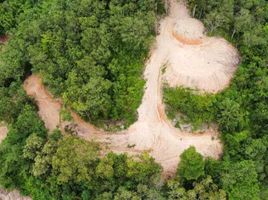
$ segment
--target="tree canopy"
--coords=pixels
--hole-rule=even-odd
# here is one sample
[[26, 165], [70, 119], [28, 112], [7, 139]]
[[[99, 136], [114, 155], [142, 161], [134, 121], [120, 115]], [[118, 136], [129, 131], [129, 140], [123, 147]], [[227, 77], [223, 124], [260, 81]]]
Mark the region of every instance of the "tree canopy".
[[188, 181], [199, 180], [197, 179], [204, 175], [204, 171], [205, 163], [202, 156], [197, 151], [196, 153], [195, 147], [192, 146], [183, 152], [180, 157], [181, 157], [181, 159], [178, 170], [178, 173], [180, 176]]
[[[169, 199], [190, 200], [248, 200], [267, 199], [268, 177], [268, 64], [268, 3], [264, 0], [187, 0], [192, 15], [204, 21], [209, 35], [223, 36], [239, 49], [241, 60], [238, 70], [229, 88], [217, 95], [199, 94], [186, 88], [164, 88], [164, 98], [169, 116], [173, 118], [180, 112], [197, 127], [204, 123], [217, 122], [221, 133], [224, 150], [221, 160], [203, 158], [192, 146], [181, 155], [181, 162], [178, 167], [177, 175], [166, 182], [160, 180], [162, 168], [146, 152], [138, 157], [132, 157], [125, 154], [103, 153], [99, 144], [85, 141], [70, 135], [64, 135], [57, 129], [50, 135], [38, 115], [36, 104], [23, 92], [22, 83], [31, 72], [42, 74], [45, 83], [55, 96], [62, 97], [65, 108], [70, 107], [80, 114], [83, 118], [109, 129], [109, 123], [114, 124], [118, 122], [128, 125], [135, 121], [137, 107], [140, 103], [143, 91], [144, 81], [141, 75], [149, 47], [154, 38], [158, 15], [163, 13], [163, 2], [159, 0], [45, 0], [1, 0], [0, 5], [0, 35], [7, 34], [10, 41], [4, 45], [0, 44], [0, 121], [6, 121], [9, 125], [9, 133], [0, 146], [0, 185], [10, 189], [18, 188], [25, 195], [29, 195], [35, 200], [46, 200], [50, 199], [65, 200], [77, 199], [82, 200], [142, 199], [155, 200]], [[65, 109], [61, 111], [62, 118], [70, 118]]]
[[63, 97], [65, 103], [76, 111], [84, 118], [100, 126], [107, 124], [108, 120], [119, 121], [127, 126], [136, 119], [136, 110], [140, 103], [143, 92], [144, 82], [142, 75], [144, 61], [155, 34], [156, 17], [163, 12], [163, 5], [161, 0], [139, 1], [134, 2], [113, 0], [98, 1], [92, 0], [82, 1], [78, 0], [72, 1], [55, 0], [45, 1], [33, 1], [27, 0], [21, 1], [13, 0], [0, 3], [1, 14], [0, 19], [2, 33], [10, 34], [10, 40], [2, 54], [2, 61], [0, 65], [0, 83], [9, 84], [14, 80], [22, 79], [30, 72], [36, 72], [43, 75], [44, 82], [50, 89], [54, 95]]

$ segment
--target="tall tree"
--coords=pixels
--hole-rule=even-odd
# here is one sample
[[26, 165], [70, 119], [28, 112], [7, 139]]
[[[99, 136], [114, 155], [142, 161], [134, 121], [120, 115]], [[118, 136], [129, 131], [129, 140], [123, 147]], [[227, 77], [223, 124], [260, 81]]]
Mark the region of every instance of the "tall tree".
[[196, 151], [195, 147], [191, 146], [193, 147], [190, 147], [182, 153], [180, 157], [181, 159], [178, 169], [177, 174], [184, 179], [185, 179], [188, 181], [192, 181], [197, 180], [204, 175], [204, 172], [205, 162], [202, 156], [202, 155], [197, 152]]

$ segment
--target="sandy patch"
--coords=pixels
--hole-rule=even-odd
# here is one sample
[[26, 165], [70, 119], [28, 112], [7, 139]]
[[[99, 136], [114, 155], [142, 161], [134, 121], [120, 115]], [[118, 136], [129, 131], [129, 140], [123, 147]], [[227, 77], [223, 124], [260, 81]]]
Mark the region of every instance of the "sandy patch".
[[10, 191], [10, 192], [0, 188], [0, 200], [31, 200], [31, 198], [29, 197], [25, 197], [21, 196], [19, 192], [16, 190]]
[[[185, 15], [186, 16], [180, 16], [179, 19], [177, 19], [172, 31], [172, 36], [180, 42], [180, 43], [188, 45], [199, 45], [203, 43], [203, 38], [204, 30], [205, 30], [204, 26], [200, 21], [193, 18], [191, 18]], [[186, 13], [188, 12], [183, 12]]]
[[[235, 66], [238, 62], [238, 55], [235, 49], [223, 39], [213, 38], [209, 38], [203, 35], [204, 29], [202, 23], [190, 17], [184, 3], [174, 0], [170, 0], [170, 14], [160, 22], [160, 33], [157, 37], [154, 46], [151, 51], [144, 74], [146, 81], [146, 87], [142, 102], [138, 110], [138, 121], [131, 126], [128, 130], [112, 134], [99, 129], [84, 121], [76, 114], [72, 113], [74, 119], [73, 122], [75, 129], [77, 135], [85, 139], [90, 140], [94, 139], [100, 142], [110, 150], [120, 153], [126, 152], [132, 155], [145, 151], [149, 151], [156, 161], [162, 165], [166, 176], [172, 175], [176, 170], [179, 160], [180, 154], [186, 149], [191, 146], [195, 146], [198, 152], [207, 157], [219, 158], [222, 152], [222, 147], [217, 130], [212, 128], [207, 130], [202, 133], [194, 133], [184, 132], [172, 126], [165, 113], [164, 105], [162, 101], [162, 80], [166, 81], [172, 86], [181, 85], [202, 90], [209, 92], [216, 92], [224, 88], [229, 82], [236, 68]], [[39, 114], [45, 122], [47, 128], [51, 131], [58, 126], [63, 130], [67, 122], [60, 122], [59, 115], [61, 105], [60, 101], [54, 99], [42, 84], [41, 78], [36, 75], [32, 75], [24, 82], [24, 87], [28, 95], [32, 96], [36, 100], [39, 107]], [[199, 44], [191, 45], [187, 44], [174, 36], [174, 32], [186, 40], [198, 40]], [[166, 72], [162, 77], [161, 70], [164, 65], [167, 65]]]
[[4, 140], [7, 135], [8, 130], [6, 126], [2, 125], [1, 124], [0, 122], [0, 143]]
[[175, 0], [171, 0], [170, 4], [173, 9], [171, 9], [172, 14], [164, 20], [160, 36], [162, 42], [158, 42], [159, 48], [166, 49], [167, 61], [168, 63], [166, 71], [163, 77], [164, 79], [171, 87], [182, 86], [213, 93], [218, 92], [225, 88], [229, 84], [232, 77], [237, 68], [239, 61], [238, 51], [233, 47], [224, 39], [213, 37], [208, 37], [204, 34], [205, 30], [203, 24], [199, 21], [190, 17], [185, 6], [181, 3], [177, 4]]

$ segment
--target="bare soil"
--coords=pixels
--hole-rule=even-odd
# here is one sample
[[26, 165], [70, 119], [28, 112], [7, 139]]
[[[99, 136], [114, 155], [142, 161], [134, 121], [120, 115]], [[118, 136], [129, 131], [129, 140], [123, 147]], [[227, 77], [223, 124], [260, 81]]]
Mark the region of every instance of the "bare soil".
[[6, 126], [5, 125], [1, 125], [1, 122], [0, 125], [0, 143], [4, 140], [7, 134], [8, 130]]
[[22, 194], [18, 193], [20, 192], [16, 190], [11, 191], [7, 191], [3, 189], [0, 188], [0, 200], [31, 200], [31, 198], [29, 197], [25, 197], [20, 195]]
[[[146, 87], [142, 103], [138, 109], [138, 120], [127, 130], [115, 133], [108, 133], [84, 121], [76, 114], [72, 111], [73, 121], [76, 134], [84, 139], [91, 140], [93, 139], [100, 142], [110, 150], [119, 153], [126, 152], [132, 155], [138, 154], [144, 151], [148, 151], [163, 168], [165, 177], [171, 176], [175, 173], [179, 160], [180, 154], [190, 146], [194, 146], [203, 156], [208, 157], [219, 158], [222, 152], [222, 145], [220, 140], [218, 131], [214, 128], [209, 128], [205, 131], [201, 133], [194, 133], [184, 132], [172, 126], [165, 113], [164, 105], [162, 101], [162, 82], [166, 81], [171, 87], [182, 86], [193, 88], [207, 92], [218, 92], [228, 85], [235, 71], [239, 60], [237, 51], [227, 42], [223, 39], [217, 38], [210, 38], [204, 35], [201, 23], [194, 20], [190, 17], [184, 3], [173, 0], [169, 0], [170, 12], [168, 16], [161, 21], [160, 32], [152, 49], [145, 68], [144, 77], [146, 81]], [[43, 85], [41, 78], [37, 75], [32, 75], [24, 82], [24, 87], [28, 95], [32, 96], [36, 101], [39, 107], [39, 115], [44, 121], [47, 128], [51, 131], [58, 127], [62, 129], [71, 122], [61, 122], [59, 115], [61, 107], [61, 102], [53, 98], [52, 96]], [[166, 71], [162, 77], [161, 70], [164, 65], [167, 65]], [[180, 38], [174, 35], [174, 30], [176, 26], [176, 34], [180, 33]], [[191, 40], [198, 40], [198, 43], [192, 44]], [[198, 26], [189, 29], [188, 26]], [[184, 26], [185, 32], [182, 31]], [[176, 23], [181, 23], [180, 26]]]
[[233, 47], [225, 39], [214, 37], [208, 37], [204, 34], [205, 29], [202, 23], [196, 19], [191, 18], [183, 2], [177, 3], [176, 0], [170, 0], [171, 15], [164, 19], [164, 20], [160, 36], [163, 42], [158, 44], [159, 48], [165, 49], [168, 64], [163, 78], [171, 87], [182, 86], [207, 92], [215, 93], [220, 91], [229, 85], [230, 81], [231, 80], [239, 62], [239, 56], [237, 50]]

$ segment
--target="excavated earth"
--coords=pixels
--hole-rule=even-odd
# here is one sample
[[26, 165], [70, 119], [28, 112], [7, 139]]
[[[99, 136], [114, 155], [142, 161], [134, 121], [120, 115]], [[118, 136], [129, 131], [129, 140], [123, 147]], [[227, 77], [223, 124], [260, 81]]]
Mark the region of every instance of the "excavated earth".
[[[115, 133], [107, 133], [82, 120], [78, 115], [72, 112], [73, 118], [73, 122], [77, 135], [85, 139], [98, 141], [106, 146], [107, 150], [111, 150], [118, 153], [125, 152], [132, 154], [140, 153], [147, 150], [163, 168], [165, 176], [173, 175], [179, 162], [179, 155], [190, 146], [194, 146], [203, 156], [208, 157], [219, 158], [222, 152], [222, 145], [218, 137], [220, 133], [214, 128], [209, 128], [201, 133], [193, 133], [183, 131], [172, 126], [171, 122], [166, 117], [164, 105], [162, 101], [162, 82], [167, 82], [171, 87], [182, 86], [188, 87], [205, 92], [215, 93], [225, 88], [229, 83], [236, 69], [239, 59], [237, 51], [228, 42], [221, 38], [207, 37], [204, 33], [205, 30], [203, 24], [199, 21], [190, 17], [184, 2], [178, 2], [175, 0], [169, 0], [169, 15], [160, 21], [160, 33], [157, 37], [154, 45], [151, 50], [150, 55], [145, 67], [144, 77], [146, 81], [146, 85], [142, 103], [138, 109], [138, 120], [127, 130]], [[39, 115], [44, 121], [47, 127], [51, 131], [57, 127], [61, 127], [62, 131], [68, 122], [61, 122], [59, 116], [61, 105], [60, 100], [55, 100], [42, 84], [41, 76], [36, 75], [32, 75], [24, 82], [24, 87], [28, 95], [32, 96], [36, 101], [39, 107]], [[164, 66], [166, 69], [164, 75], [161, 72]]]
[[[221, 38], [209, 37], [205, 36], [205, 28], [201, 22], [193, 18], [191, 18], [183, 1], [169, 0], [169, 15], [160, 21], [159, 35], [157, 36], [156, 41], [151, 50], [150, 55], [145, 67], [144, 77], [146, 81], [145, 90], [142, 103], [138, 109], [138, 120], [126, 130], [115, 133], [109, 133], [97, 128], [81, 119], [76, 113], [72, 112], [73, 122], [63, 122], [60, 118], [60, 112], [62, 104], [60, 99], [55, 99], [43, 85], [41, 77], [35, 74], [26, 79], [24, 83], [24, 88], [28, 95], [35, 99], [39, 108], [39, 114], [49, 131], [59, 128], [64, 131], [66, 126], [74, 127], [75, 131], [78, 136], [87, 140], [95, 140], [101, 143], [105, 152], [112, 151], [118, 153], [127, 153], [131, 155], [136, 155], [146, 151], [163, 167], [163, 174], [166, 178], [172, 176], [175, 172], [182, 152], [190, 146], [194, 146], [203, 156], [218, 159], [222, 153], [222, 145], [219, 137], [219, 133], [216, 128], [209, 128], [202, 132], [189, 132], [183, 131], [172, 126], [165, 113], [165, 108], [162, 99], [162, 83], [165, 82], [171, 87], [183, 86], [198, 90], [202, 92], [216, 93], [227, 87], [236, 69], [239, 62], [239, 56], [237, 50], [231, 46], [228, 42]], [[2, 127], [0, 130], [0, 141], [6, 136], [7, 129]], [[0, 199], [23, 199], [18, 197], [14, 198], [4, 197], [5, 191], [0, 192]], [[165, 72], [162, 75], [163, 67]]]

